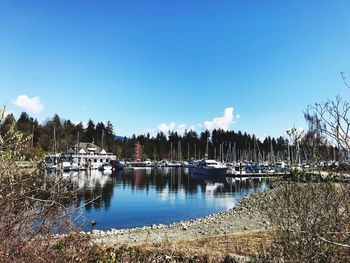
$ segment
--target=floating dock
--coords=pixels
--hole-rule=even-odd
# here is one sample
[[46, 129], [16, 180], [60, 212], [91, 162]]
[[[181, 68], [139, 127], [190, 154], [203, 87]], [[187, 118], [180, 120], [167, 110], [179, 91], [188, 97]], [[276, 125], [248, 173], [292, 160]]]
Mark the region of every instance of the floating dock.
[[239, 178], [260, 177], [280, 177], [287, 176], [290, 174], [288, 173], [243, 173], [241, 174], [226, 174], [226, 177]]

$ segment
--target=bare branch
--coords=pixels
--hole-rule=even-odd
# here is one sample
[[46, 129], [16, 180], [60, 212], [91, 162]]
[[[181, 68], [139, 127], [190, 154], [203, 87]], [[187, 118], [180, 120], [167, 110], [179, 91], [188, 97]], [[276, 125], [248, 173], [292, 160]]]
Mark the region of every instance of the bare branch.
[[347, 83], [345, 73], [344, 72], [340, 72], [342, 78], [345, 85], [349, 88], [350, 88], [350, 85]]
[[318, 235], [316, 236], [321, 240], [330, 244], [331, 244], [343, 247], [350, 248], [350, 245], [340, 243], [331, 241], [324, 238]]

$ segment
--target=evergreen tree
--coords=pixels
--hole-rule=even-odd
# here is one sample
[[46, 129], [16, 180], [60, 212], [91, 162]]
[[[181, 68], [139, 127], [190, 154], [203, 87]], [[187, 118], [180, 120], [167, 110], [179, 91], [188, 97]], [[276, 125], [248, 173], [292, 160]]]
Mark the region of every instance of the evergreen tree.
[[86, 129], [84, 129], [83, 137], [83, 141], [86, 142], [90, 142], [90, 143], [94, 141], [95, 137], [94, 139], [95, 133], [95, 125], [94, 123], [90, 118], [89, 121], [88, 121]]

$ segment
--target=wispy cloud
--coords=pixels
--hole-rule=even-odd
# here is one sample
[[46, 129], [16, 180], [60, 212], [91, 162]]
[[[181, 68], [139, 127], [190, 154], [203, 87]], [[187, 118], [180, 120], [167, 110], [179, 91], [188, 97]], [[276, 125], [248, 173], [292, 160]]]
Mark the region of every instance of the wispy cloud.
[[12, 101], [14, 105], [18, 106], [17, 107], [25, 109], [27, 111], [35, 113], [40, 113], [42, 110], [43, 112], [44, 107], [40, 101], [40, 99], [38, 96], [34, 97], [31, 98], [26, 95], [21, 95], [16, 97], [16, 99]]

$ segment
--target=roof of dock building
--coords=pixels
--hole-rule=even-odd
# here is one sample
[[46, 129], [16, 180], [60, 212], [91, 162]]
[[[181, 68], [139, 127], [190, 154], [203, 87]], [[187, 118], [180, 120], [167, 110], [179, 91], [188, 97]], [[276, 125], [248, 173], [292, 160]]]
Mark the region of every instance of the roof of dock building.
[[95, 149], [96, 152], [99, 153], [101, 152], [102, 148], [93, 143], [84, 142], [80, 142], [74, 145], [75, 148], [79, 147], [79, 150], [84, 149], [86, 151], [92, 151], [90, 150]]

